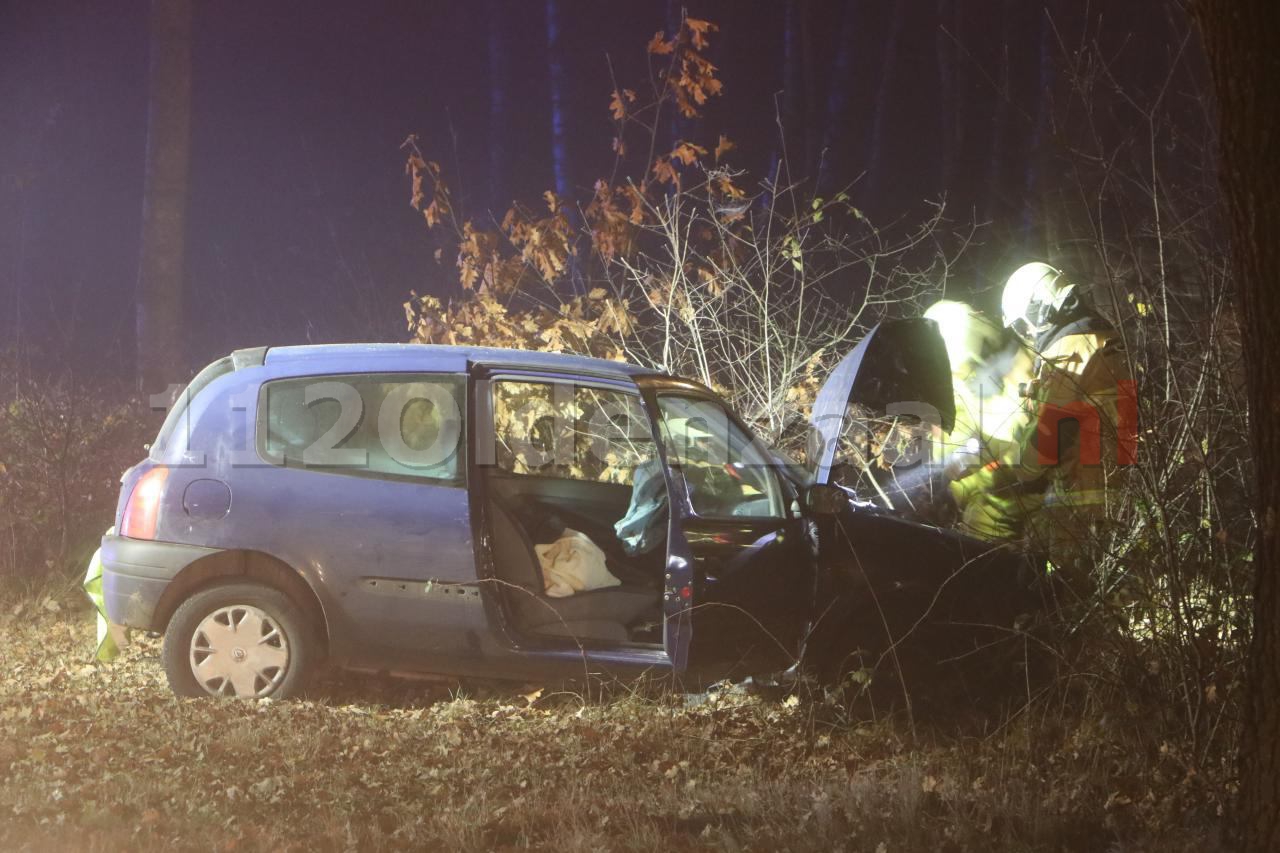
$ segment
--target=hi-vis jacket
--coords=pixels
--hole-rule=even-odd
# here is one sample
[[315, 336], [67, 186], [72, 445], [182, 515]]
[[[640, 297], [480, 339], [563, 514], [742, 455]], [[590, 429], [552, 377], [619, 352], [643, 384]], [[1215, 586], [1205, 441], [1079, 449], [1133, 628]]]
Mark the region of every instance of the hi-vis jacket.
[[1122, 466], [1132, 464], [1136, 453], [1136, 399], [1132, 377], [1122, 343], [1109, 324], [1090, 314], [1084, 314], [1051, 330], [1038, 342], [1039, 366], [1030, 397], [1035, 413], [1035, 429], [1023, 443], [1019, 478], [1025, 481], [1044, 475], [1047, 479], [1044, 500], [1044, 509], [1077, 511], [1092, 517], [1104, 512], [1109, 479]]
[[[975, 535], [990, 539], [1015, 538], [1023, 534], [1029, 516], [1043, 512], [1052, 527], [1069, 525], [1077, 529], [1105, 512], [1108, 478], [1121, 466], [1133, 463], [1136, 449], [1136, 396], [1124, 349], [1111, 326], [1092, 313], [1077, 307], [1036, 341], [1036, 374], [1024, 402], [1022, 422], [1007, 453], [984, 466], [981, 470], [953, 484], [952, 491], [962, 511], [962, 526]], [[1049, 528], [1047, 547], [1058, 541], [1055, 530]]]

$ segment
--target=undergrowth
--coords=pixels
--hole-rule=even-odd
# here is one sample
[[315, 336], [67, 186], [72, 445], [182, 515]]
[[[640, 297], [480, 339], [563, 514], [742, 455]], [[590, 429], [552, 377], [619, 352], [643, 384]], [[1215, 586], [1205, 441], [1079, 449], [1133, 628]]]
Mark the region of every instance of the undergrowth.
[[443, 685], [328, 676], [305, 702], [177, 700], [168, 690], [159, 663], [159, 641], [141, 637], [111, 666], [92, 663], [92, 614], [76, 598], [44, 596], [5, 600], [0, 616], [7, 661], [0, 687], [0, 849], [293, 849], [507, 849], [1048, 850], [1216, 850], [1222, 806], [1229, 796], [1226, 767], [1192, 767], [1177, 745], [1137, 739], [1146, 709], [1038, 702], [1015, 718], [988, 721], [984, 733], [959, 734], [942, 722], [919, 726], [913, 740], [896, 718], [872, 720], [815, 694], [771, 700], [734, 690], [692, 696], [643, 686], [612, 689], [603, 700], [527, 686]]

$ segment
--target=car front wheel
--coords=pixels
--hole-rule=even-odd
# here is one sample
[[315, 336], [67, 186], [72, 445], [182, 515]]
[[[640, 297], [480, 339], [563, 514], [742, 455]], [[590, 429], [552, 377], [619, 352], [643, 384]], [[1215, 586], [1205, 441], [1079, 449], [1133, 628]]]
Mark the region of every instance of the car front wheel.
[[163, 660], [169, 684], [177, 695], [194, 697], [289, 698], [301, 694], [315, 664], [318, 643], [304, 613], [287, 595], [273, 588], [253, 583], [231, 583], [204, 589], [185, 601], [175, 612], [164, 635]]

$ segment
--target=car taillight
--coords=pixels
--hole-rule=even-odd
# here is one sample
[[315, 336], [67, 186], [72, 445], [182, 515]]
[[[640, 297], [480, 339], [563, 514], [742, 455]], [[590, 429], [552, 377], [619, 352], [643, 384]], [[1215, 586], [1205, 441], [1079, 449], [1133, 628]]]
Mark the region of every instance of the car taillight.
[[154, 539], [156, 530], [161, 497], [168, 474], [167, 467], [158, 467], [149, 471], [140, 478], [131, 493], [122, 517], [121, 532], [123, 536], [138, 539]]

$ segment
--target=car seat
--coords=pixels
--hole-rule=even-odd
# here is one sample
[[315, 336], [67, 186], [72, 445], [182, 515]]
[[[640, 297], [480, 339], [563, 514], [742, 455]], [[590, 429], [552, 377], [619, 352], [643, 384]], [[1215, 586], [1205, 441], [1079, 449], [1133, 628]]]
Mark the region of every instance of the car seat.
[[536, 520], [526, 524], [515, 502], [493, 494], [490, 499], [490, 550], [497, 579], [502, 582], [504, 596], [511, 605], [518, 627], [536, 634], [613, 642], [629, 641], [628, 627], [648, 612], [656, 609], [659, 599], [656, 589], [626, 584], [583, 592], [564, 598], [553, 598], [545, 595], [544, 579], [533, 541], [528, 532]]

